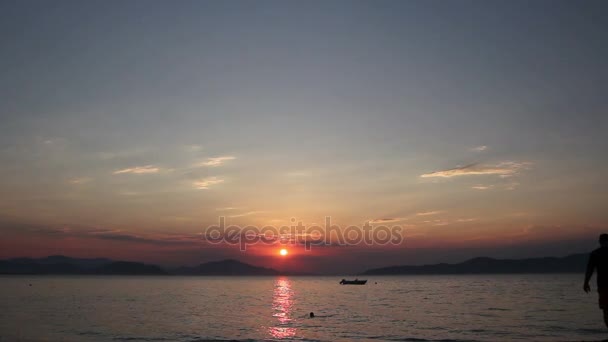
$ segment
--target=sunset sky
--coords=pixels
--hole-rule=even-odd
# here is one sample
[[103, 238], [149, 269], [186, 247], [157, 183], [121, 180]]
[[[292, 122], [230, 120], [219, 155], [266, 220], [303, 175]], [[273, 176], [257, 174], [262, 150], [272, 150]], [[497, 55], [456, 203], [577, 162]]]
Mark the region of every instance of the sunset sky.
[[[516, 257], [561, 255], [593, 249], [599, 232], [608, 231], [608, 24], [606, 1], [50, 1], [1, 1], [0, 12], [0, 258], [57, 254], [79, 257], [103, 257], [177, 265], [232, 258], [278, 269], [337, 271], [359, 271], [372, 266], [460, 261], [473, 256]], [[405, 242], [399, 246], [324, 246], [305, 252], [302, 246], [289, 246], [289, 256], [278, 256], [279, 246], [257, 246], [243, 253], [233, 246], [211, 245], [200, 238], [206, 226], [217, 224], [220, 215], [233, 225], [289, 225], [291, 217], [306, 224], [323, 223], [326, 216], [342, 226], [384, 222], [404, 226]]]

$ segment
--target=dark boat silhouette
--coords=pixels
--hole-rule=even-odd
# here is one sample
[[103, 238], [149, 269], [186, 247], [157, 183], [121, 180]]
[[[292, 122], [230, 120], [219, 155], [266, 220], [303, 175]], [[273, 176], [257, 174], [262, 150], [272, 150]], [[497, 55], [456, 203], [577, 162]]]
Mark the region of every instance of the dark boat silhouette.
[[350, 280], [342, 279], [340, 282], [341, 285], [363, 285], [367, 283], [367, 280], [358, 280], [360, 279]]

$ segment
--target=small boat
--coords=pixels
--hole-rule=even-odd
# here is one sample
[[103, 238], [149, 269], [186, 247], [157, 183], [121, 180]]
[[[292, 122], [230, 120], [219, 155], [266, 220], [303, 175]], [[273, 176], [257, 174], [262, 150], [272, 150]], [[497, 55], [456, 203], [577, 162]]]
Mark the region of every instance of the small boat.
[[350, 280], [342, 279], [340, 282], [341, 285], [365, 285], [367, 282], [367, 280], [358, 280], [360, 279]]

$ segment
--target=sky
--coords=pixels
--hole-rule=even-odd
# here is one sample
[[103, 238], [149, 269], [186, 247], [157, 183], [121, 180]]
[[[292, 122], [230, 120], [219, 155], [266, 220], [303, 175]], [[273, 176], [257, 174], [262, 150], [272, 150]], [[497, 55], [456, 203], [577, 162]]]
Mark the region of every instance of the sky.
[[[60, 254], [79, 257], [102, 257], [178, 265], [233, 258], [263, 266], [302, 271], [360, 271], [368, 267], [458, 261], [481, 255], [501, 257], [559, 256], [595, 248], [598, 234], [608, 230], [608, 138], [608, 62], [608, 7], [604, 1], [123, 1], [2, 1], [0, 10], [0, 258]], [[233, 245], [211, 243], [203, 237], [206, 228], [219, 222], [220, 215], [233, 225], [278, 226], [300, 221], [307, 225], [320, 224], [329, 216], [336, 225], [390, 224], [402, 226], [404, 242], [398, 245], [319, 246], [306, 252], [301, 245], [288, 245], [289, 257], [278, 257], [278, 246], [254, 246], [243, 252]]]

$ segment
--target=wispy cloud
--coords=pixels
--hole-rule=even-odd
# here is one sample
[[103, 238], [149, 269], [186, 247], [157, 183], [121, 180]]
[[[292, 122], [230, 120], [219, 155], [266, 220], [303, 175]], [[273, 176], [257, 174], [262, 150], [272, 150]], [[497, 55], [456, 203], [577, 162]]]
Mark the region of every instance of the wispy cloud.
[[92, 178], [88, 177], [76, 177], [78, 178], [73, 178], [68, 180], [69, 183], [72, 184], [76, 185], [80, 185], [88, 183], [92, 181]]
[[216, 211], [230, 211], [240, 209], [236, 207], [223, 207], [221, 208], [216, 208]]
[[197, 189], [207, 189], [211, 186], [223, 183], [224, 181], [225, 180], [215, 177], [208, 177], [196, 182], [194, 182], [194, 187]]
[[369, 223], [372, 224], [379, 224], [386, 223], [397, 222], [405, 220], [407, 218], [398, 217], [394, 217], [396, 218], [383, 218], [373, 219], [369, 220]]
[[136, 148], [131, 148], [123, 150], [115, 151], [110, 151], [98, 152], [97, 155], [100, 159], [105, 160], [124, 159], [143, 154], [149, 151], [149, 148], [138, 147]]
[[219, 157], [212, 157], [207, 159], [206, 161], [196, 164], [196, 166], [200, 166], [217, 167], [222, 165], [227, 161], [237, 159], [233, 156], [221, 156]]
[[195, 144], [192, 144], [188, 145], [184, 145], [183, 148], [185, 151], [190, 152], [197, 152], [202, 150], [204, 148], [200, 145]]
[[[54, 227], [28, 226], [19, 228], [23, 231], [27, 231], [35, 234], [38, 236], [43, 235], [53, 237], [63, 237], [93, 239], [120, 241], [151, 244], [163, 246], [176, 244], [183, 245], [187, 244], [194, 245], [199, 245], [203, 240], [200, 236], [188, 234], [154, 234], [140, 235], [122, 231], [117, 229], [111, 229], [88, 227], [72, 227], [68, 226]], [[0, 230], [3, 225], [0, 221]]]
[[477, 190], [482, 190], [480, 191], [493, 189], [504, 190], [514, 190], [519, 186], [519, 182], [511, 182], [504, 184], [484, 185], [476, 185], [471, 187], [472, 189]]
[[471, 187], [471, 188], [477, 190], [488, 190], [493, 188], [495, 186], [491, 185], [476, 185]]
[[470, 164], [465, 166], [423, 174], [419, 177], [425, 178], [436, 177], [449, 178], [458, 176], [477, 175], [497, 175], [503, 177], [508, 177], [514, 175], [529, 163], [513, 162], [502, 162], [494, 165], [474, 164]]
[[[68, 140], [64, 138], [58, 137], [54, 137], [50, 138], [39, 138], [38, 141], [39, 141], [44, 145], [49, 146], [60, 147], [64, 147], [68, 144]], [[44, 139], [42, 140], [39, 139]]]
[[266, 211], [248, 211], [250, 212], [246, 212], [229, 216], [231, 218], [235, 218], [240, 217], [249, 216], [261, 213], [263, 213]]
[[426, 220], [422, 223], [434, 226], [444, 226], [456, 224], [461, 224], [473, 222], [479, 220], [476, 218], [460, 218], [452, 220], [442, 219]]
[[435, 215], [443, 212], [441, 211], [428, 211], [426, 212], [422, 212], [416, 213], [416, 216], [428, 216]]
[[460, 218], [456, 220], [456, 222], [460, 222], [463, 223], [477, 221], [477, 218]]
[[477, 152], [481, 152], [487, 150], [488, 148], [489, 147], [485, 145], [482, 145], [478, 146], [471, 148], [471, 151]]
[[158, 173], [161, 169], [157, 167], [152, 165], [147, 165], [145, 166], [140, 166], [129, 168], [114, 171], [113, 174], [117, 175], [118, 174], [147, 174]]
[[193, 235], [149, 235], [145, 236], [132, 234], [127, 232], [123, 232], [119, 230], [107, 230], [109, 231], [104, 231], [84, 233], [75, 233], [82, 237], [88, 237], [105, 240], [123, 241], [128, 242], [151, 244], [157, 245], [188, 244], [196, 244], [200, 243], [201, 239], [199, 236]]
[[441, 219], [436, 219], [434, 220], [429, 220], [423, 221], [423, 223], [432, 225], [433, 226], [442, 226], [449, 225], [450, 223], [449, 221]]

